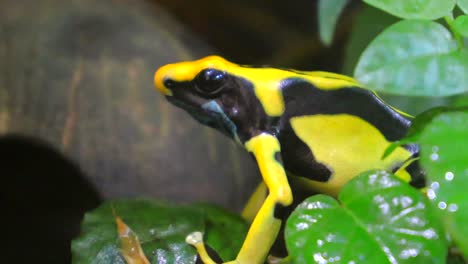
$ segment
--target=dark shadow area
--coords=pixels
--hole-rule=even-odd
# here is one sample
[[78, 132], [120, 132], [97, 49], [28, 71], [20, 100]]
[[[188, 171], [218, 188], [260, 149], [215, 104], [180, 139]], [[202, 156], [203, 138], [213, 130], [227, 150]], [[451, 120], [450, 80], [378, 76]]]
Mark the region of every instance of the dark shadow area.
[[97, 192], [87, 180], [80, 169], [59, 152], [51, 147], [46, 143], [37, 139], [16, 135], [0, 137], [0, 173], [1, 177], [0, 198], [0, 242], [0, 256], [2, 263], [46, 263], [50, 264], [59, 263], [70, 263], [71, 259], [70, 246], [71, 240], [79, 234], [81, 220], [85, 212], [98, 206], [101, 200]]
[[161, 5], [188, 28], [199, 35], [206, 42], [213, 47], [216, 53], [236, 63], [258, 65], [266, 65], [303, 70], [320, 70], [340, 72], [344, 58], [346, 45], [351, 31], [354, 19], [362, 5], [361, 1], [350, 1], [338, 19], [331, 46], [324, 45], [319, 39], [318, 10], [318, 0], [293, 0], [286, 3], [280, 0], [260, 1], [236, 0], [221, 1], [211, 0], [188, 1], [184, 0], [147, 0]]

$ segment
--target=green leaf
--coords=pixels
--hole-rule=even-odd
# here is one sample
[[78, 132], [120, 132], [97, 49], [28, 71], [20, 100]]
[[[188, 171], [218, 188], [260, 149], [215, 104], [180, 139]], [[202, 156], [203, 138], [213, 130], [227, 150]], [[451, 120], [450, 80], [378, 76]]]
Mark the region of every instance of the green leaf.
[[456, 0], [363, 0], [368, 4], [385, 11], [393, 15], [406, 19], [423, 19], [432, 20], [440, 18], [449, 14], [453, 9], [456, 3]]
[[319, 31], [322, 42], [327, 45], [331, 45], [334, 29], [340, 14], [342, 12], [349, 0], [320, 0], [318, 4]]
[[392, 95], [383, 93], [379, 93], [379, 95], [385, 102], [402, 111], [411, 115], [415, 116], [435, 107], [446, 106], [452, 105], [454, 100], [458, 97], [458, 95], [442, 97], [428, 97], [416, 96]]
[[355, 178], [345, 185], [339, 195], [340, 204], [333, 198], [323, 195], [317, 195], [307, 199], [296, 208], [287, 221], [285, 230], [286, 242], [289, 253], [296, 263], [327, 263], [331, 262], [344, 263], [444, 263], [447, 253], [447, 242], [436, 213], [426, 197], [420, 192], [387, 172], [381, 171], [370, 171]]
[[468, 0], [458, 0], [458, 5], [462, 11], [466, 14], [468, 14]]
[[458, 107], [454, 105], [455, 106], [449, 107], [443, 106], [435, 107], [421, 113], [414, 118], [408, 131], [404, 138], [403, 138], [398, 141], [392, 142], [386, 149], [383, 154], [382, 159], [386, 158], [388, 156], [399, 146], [410, 144], [418, 142], [421, 134], [425, 127], [437, 116], [442, 113], [456, 111], [464, 108]]
[[463, 16], [458, 16], [453, 23], [453, 27], [458, 33], [464, 37], [468, 37], [468, 15], [461, 15]]
[[399, 146], [400, 146], [404, 144], [399, 141], [394, 141], [396, 142], [392, 142], [385, 150], [381, 158], [382, 160], [386, 158], [396, 150]]
[[[370, 42], [381, 32], [386, 28], [399, 20], [399, 19], [369, 5], [364, 5], [357, 15], [351, 31], [350, 38], [346, 47], [346, 52], [342, 72], [346, 75], [353, 75], [353, 72], [360, 56]], [[450, 105], [455, 98], [449, 97], [422, 97], [399, 95], [394, 94], [392, 95], [381, 92], [378, 94], [385, 101], [391, 105], [409, 114], [416, 115], [433, 107], [444, 105]]]
[[459, 107], [468, 106], [468, 94], [465, 94], [461, 95], [455, 99], [452, 105], [456, 107]]
[[125, 263], [119, 252], [119, 243], [113, 211], [136, 233], [147, 258], [152, 263], [195, 263], [196, 257], [196, 251], [189, 245], [185, 243], [185, 236], [194, 231], [200, 231], [205, 233], [204, 239], [224, 260], [234, 259], [243, 242], [248, 227], [244, 221], [237, 216], [213, 206], [204, 205], [184, 206], [174, 207], [166, 204], [143, 200], [121, 200], [107, 203], [86, 215], [82, 227], [82, 235], [72, 243], [73, 263], [97, 263], [101, 264], [114, 263]]
[[357, 15], [353, 24], [350, 39], [347, 44], [344, 64], [342, 72], [347, 75], [352, 75], [359, 58], [362, 53], [370, 42], [381, 32], [386, 28], [399, 20], [399, 19], [369, 5], [364, 5]]
[[421, 154], [421, 164], [426, 171], [431, 183], [427, 193], [430, 199], [442, 212], [445, 227], [454, 241], [467, 258], [468, 256], [468, 211], [468, 201], [466, 198], [466, 191], [468, 187], [468, 108], [464, 108], [457, 111], [441, 113], [432, 119], [430, 123], [426, 125], [420, 136]]
[[431, 122], [434, 118], [440, 114], [445, 112], [452, 111], [453, 108], [442, 106], [444, 107], [438, 107], [432, 108], [420, 114], [414, 119], [413, 118], [411, 126], [409, 129], [407, 134], [404, 139], [401, 140], [402, 144], [413, 143], [419, 140], [420, 135], [423, 130], [424, 130], [425, 126]]
[[373, 40], [362, 55], [355, 70], [355, 76], [359, 81], [373, 89], [392, 94], [419, 96], [446, 96], [461, 93], [468, 90], [468, 52], [458, 50], [456, 41], [452, 37], [450, 32], [440, 24], [430, 21], [405, 20], [397, 23], [388, 28]]

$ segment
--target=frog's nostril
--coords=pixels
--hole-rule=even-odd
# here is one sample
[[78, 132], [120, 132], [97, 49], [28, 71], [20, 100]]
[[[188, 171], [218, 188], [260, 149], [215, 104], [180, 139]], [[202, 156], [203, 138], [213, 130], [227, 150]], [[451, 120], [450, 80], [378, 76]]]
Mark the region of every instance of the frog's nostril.
[[176, 82], [173, 80], [169, 78], [164, 78], [164, 79], [163, 83], [166, 88], [171, 89], [175, 87], [176, 86]]
[[154, 84], [156, 89], [160, 91], [163, 95], [167, 96], [171, 96], [172, 92], [169, 88], [173, 85], [168, 83], [170, 82], [165, 82], [171, 79], [169, 78], [170, 74], [170, 71], [171, 73], [170, 67], [164, 66], [157, 70], [154, 76]]

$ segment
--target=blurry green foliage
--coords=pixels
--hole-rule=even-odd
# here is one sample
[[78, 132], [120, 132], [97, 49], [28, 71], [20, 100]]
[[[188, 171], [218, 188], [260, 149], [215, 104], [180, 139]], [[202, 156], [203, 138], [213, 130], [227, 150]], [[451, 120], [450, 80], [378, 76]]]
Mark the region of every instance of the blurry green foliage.
[[328, 0], [326, 1], [320, 1], [318, 6], [319, 18], [319, 34], [322, 41], [325, 45], [330, 45], [332, 41], [334, 29], [340, 14], [342, 12], [349, 0]]
[[120, 217], [137, 235], [147, 259], [152, 263], [182, 263], [186, 264], [195, 263], [197, 258], [196, 250], [184, 241], [186, 236], [192, 232], [197, 231], [203, 232], [205, 240], [223, 259], [233, 259], [242, 245], [248, 226], [240, 217], [214, 206], [202, 204], [187, 206], [175, 206], [171, 204], [146, 200], [120, 200], [107, 203], [86, 215], [82, 227], [82, 235], [72, 242], [73, 264], [96, 263], [103, 264], [126, 263], [119, 252], [119, 241], [116, 226], [116, 215]]

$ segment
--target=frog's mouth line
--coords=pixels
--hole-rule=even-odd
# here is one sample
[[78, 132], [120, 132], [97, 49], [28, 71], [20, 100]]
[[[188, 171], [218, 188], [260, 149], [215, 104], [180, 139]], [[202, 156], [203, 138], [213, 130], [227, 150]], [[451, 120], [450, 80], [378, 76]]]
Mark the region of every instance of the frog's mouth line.
[[237, 128], [233, 121], [227, 116], [219, 105], [216, 101], [212, 100], [204, 104], [200, 107], [196, 107], [186, 103], [173, 97], [173, 96], [167, 97], [168, 101], [178, 107], [183, 109], [199, 122], [203, 124], [216, 129], [226, 135], [233, 138], [237, 137]]

